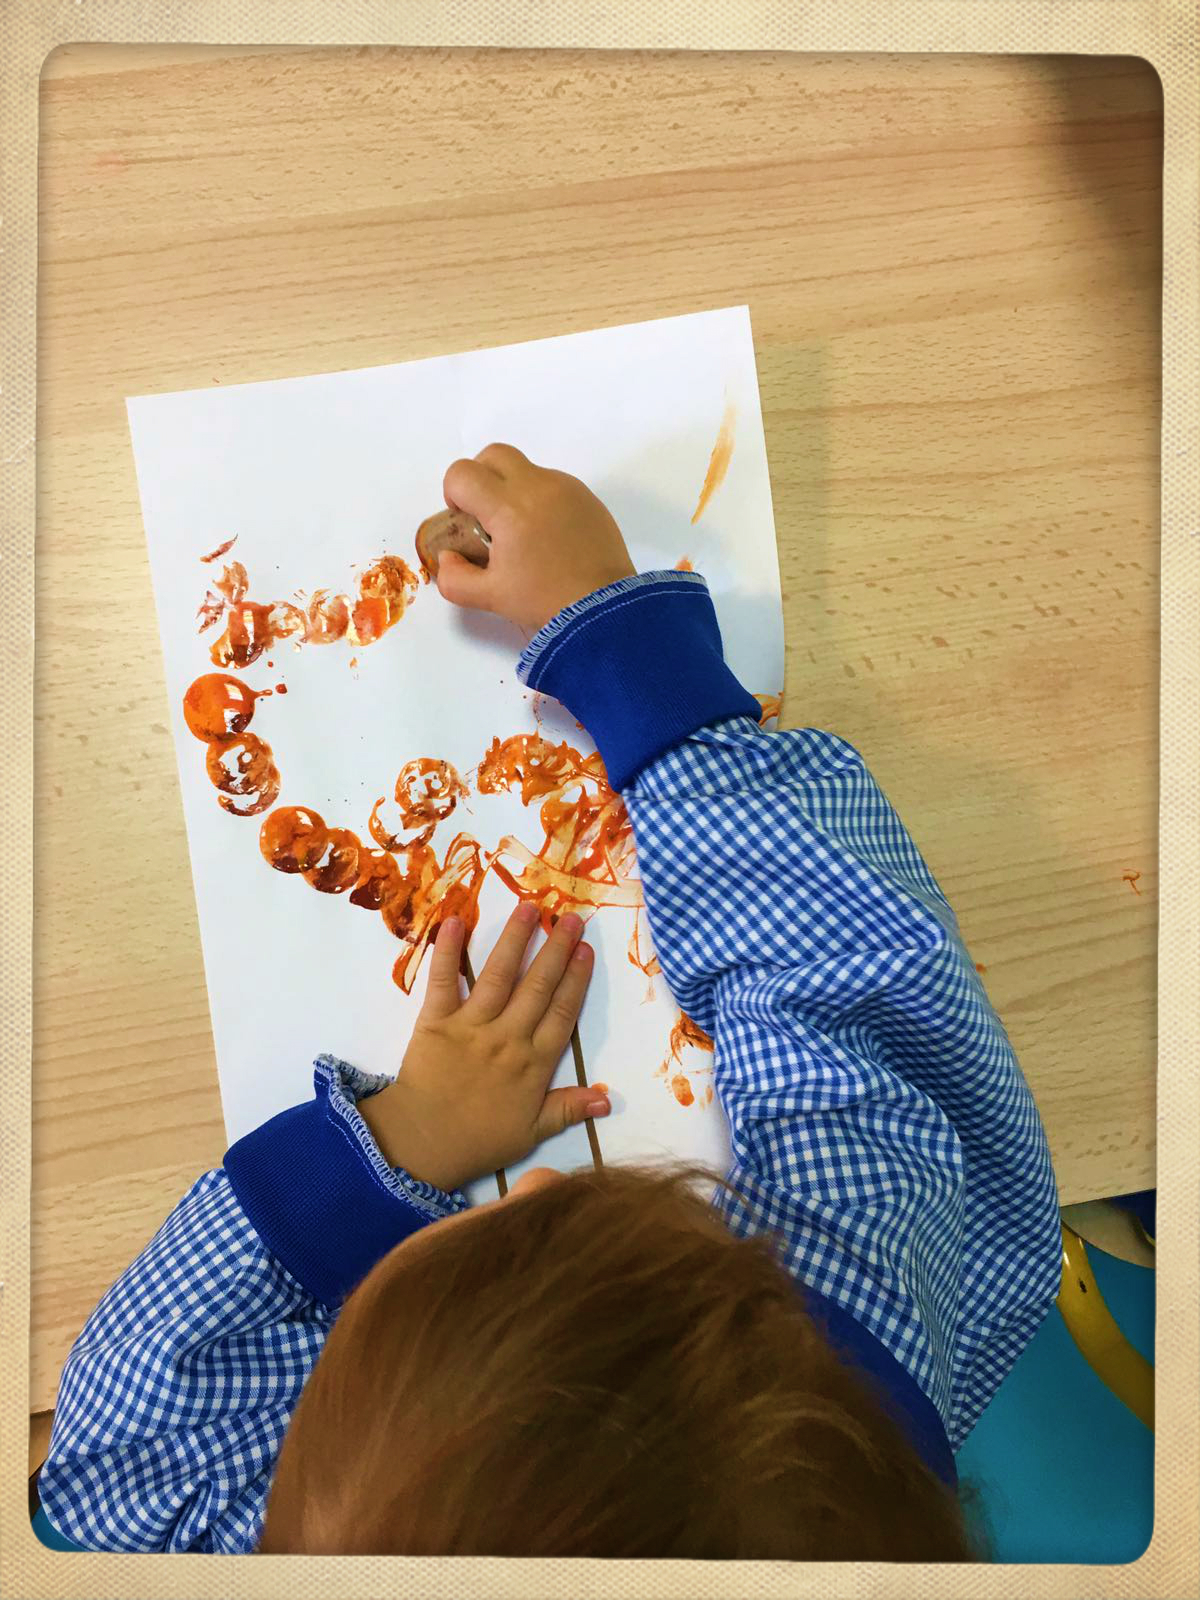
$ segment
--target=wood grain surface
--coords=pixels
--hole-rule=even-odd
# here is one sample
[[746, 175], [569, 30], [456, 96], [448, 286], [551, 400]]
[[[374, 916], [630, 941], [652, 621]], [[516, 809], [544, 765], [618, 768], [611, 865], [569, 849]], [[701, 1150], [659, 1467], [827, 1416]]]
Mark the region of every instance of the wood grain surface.
[[1161, 99], [1152, 69], [1124, 59], [707, 56], [74, 47], [52, 55], [42, 79], [36, 719], [33, 1410], [51, 1404], [62, 1360], [88, 1311], [223, 1144], [213, 1049], [153, 603], [123, 400], [129, 395], [357, 367], [742, 302], [751, 307], [776, 510], [787, 628], [786, 722], [831, 728], [858, 745], [908, 824], [952, 902], [1043, 1110], [1066, 1202], [1147, 1186], [1154, 1176]]

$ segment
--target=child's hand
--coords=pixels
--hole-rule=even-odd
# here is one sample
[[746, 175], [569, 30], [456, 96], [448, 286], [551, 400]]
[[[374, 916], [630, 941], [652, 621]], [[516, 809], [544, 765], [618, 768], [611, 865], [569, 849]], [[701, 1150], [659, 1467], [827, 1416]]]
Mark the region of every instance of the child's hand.
[[444, 553], [438, 563], [437, 584], [442, 596], [457, 605], [490, 611], [533, 633], [564, 608], [597, 589], [635, 572], [618, 525], [601, 501], [580, 480], [560, 471], [535, 466], [512, 445], [492, 444], [474, 458], [455, 461], [444, 476], [444, 491], [448, 506], [471, 514], [491, 537], [488, 567], [477, 567], [458, 554]]
[[582, 922], [574, 913], [561, 918], [522, 978], [521, 964], [538, 919], [536, 908], [524, 903], [513, 913], [467, 999], [461, 998], [460, 965], [464, 933], [462, 922], [454, 917], [441, 925], [432, 954], [425, 1001], [396, 1082], [360, 1103], [359, 1110], [388, 1162], [447, 1192], [523, 1158], [537, 1145], [566, 1127], [609, 1114], [610, 1102], [600, 1089], [577, 1087], [546, 1090], [580, 1012], [592, 972], [592, 950], [580, 941]]

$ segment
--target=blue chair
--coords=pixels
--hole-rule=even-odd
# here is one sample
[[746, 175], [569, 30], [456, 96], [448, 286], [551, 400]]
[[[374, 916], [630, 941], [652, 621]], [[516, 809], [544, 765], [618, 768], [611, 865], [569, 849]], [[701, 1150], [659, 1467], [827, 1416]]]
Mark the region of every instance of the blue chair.
[[1064, 1286], [1058, 1304], [1009, 1374], [956, 1458], [961, 1480], [975, 1490], [990, 1534], [992, 1559], [1005, 1563], [1123, 1564], [1137, 1559], [1148, 1547], [1153, 1531], [1153, 1429], [1154, 1272], [1089, 1247], [1064, 1228]]

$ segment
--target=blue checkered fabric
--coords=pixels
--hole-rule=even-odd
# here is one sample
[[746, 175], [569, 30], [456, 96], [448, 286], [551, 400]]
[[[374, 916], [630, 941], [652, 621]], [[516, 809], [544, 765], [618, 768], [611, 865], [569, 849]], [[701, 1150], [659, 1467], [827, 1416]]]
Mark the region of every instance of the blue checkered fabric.
[[332, 1324], [333, 1312], [307, 1294], [267, 1251], [238, 1203], [223, 1170], [203, 1175], [89, 1318], [66, 1363], [61, 1380], [48, 1456], [39, 1480], [39, 1496], [56, 1531], [87, 1549], [248, 1553], [259, 1537], [269, 1479], [289, 1419]]
[[684, 1010], [715, 1038], [715, 1080], [731, 1126], [734, 1160], [730, 1176], [744, 1198], [717, 1200], [735, 1231], [774, 1233], [795, 1276], [852, 1314], [896, 1357], [938, 1408], [956, 1449], [1053, 1303], [1060, 1279], [1060, 1241], [1056, 1188], [1041, 1122], [1010, 1045], [963, 945], [951, 910], [913, 842], [857, 753], [845, 741], [814, 729], [768, 734], [745, 718], [700, 730], [644, 770], [625, 796], [634, 826], [651, 930], [667, 981]]
[[[733, 1180], [744, 1199], [717, 1199], [735, 1231], [775, 1233], [794, 1276], [847, 1310], [884, 1344], [934, 1402], [956, 1447], [1054, 1301], [1060, 1269], [1055, 1183], [1039, 1119], [1007, 1039], [958, 936], [954, 916], [922, 858], [855, 751], [838, 738], [812, 730], [769, 734], [741, 716], [698, 730], [645, 768], [627, 791], [656, 949], [679, 1004], [716, 1039], [715, 1080], [733, 1132]], [[90, 1318], [66, 1365], [41, 1493], [54, 1527], [81, 1545], [102, 1549], [250, 1551], [258, 1536], [273, 1462], [292, 1409], [334, 1317], [267, 1253], [220, 1170], [203, 1177]]]

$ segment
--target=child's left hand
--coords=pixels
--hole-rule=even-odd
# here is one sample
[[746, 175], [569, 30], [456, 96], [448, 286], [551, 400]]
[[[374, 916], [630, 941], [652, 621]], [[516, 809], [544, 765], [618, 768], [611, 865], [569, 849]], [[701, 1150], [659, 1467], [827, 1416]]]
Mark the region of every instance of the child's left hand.
[[403, 1167], [413, 1176], [447, 1192], [524, 1158], [536, 1145], [574, 1124], [608, 1115], [612, 1107], [603, 1092], [582, 1086], [546, 1090], [580, 1013], [592, 971], [592, 948], [580, 942], [583, 922], [574, 913], [562, 917], [523, 976], [520, 968], [538, 919], [535, 907], [523, 903], [514, 911], [466, 1000], [461, 995], [460, 971], [465, 927], [454, 917], [440, 926], [432, 954], [425, 1001], [396, 1082], [359, 1103], [359, 1110], [389, 1165]]

